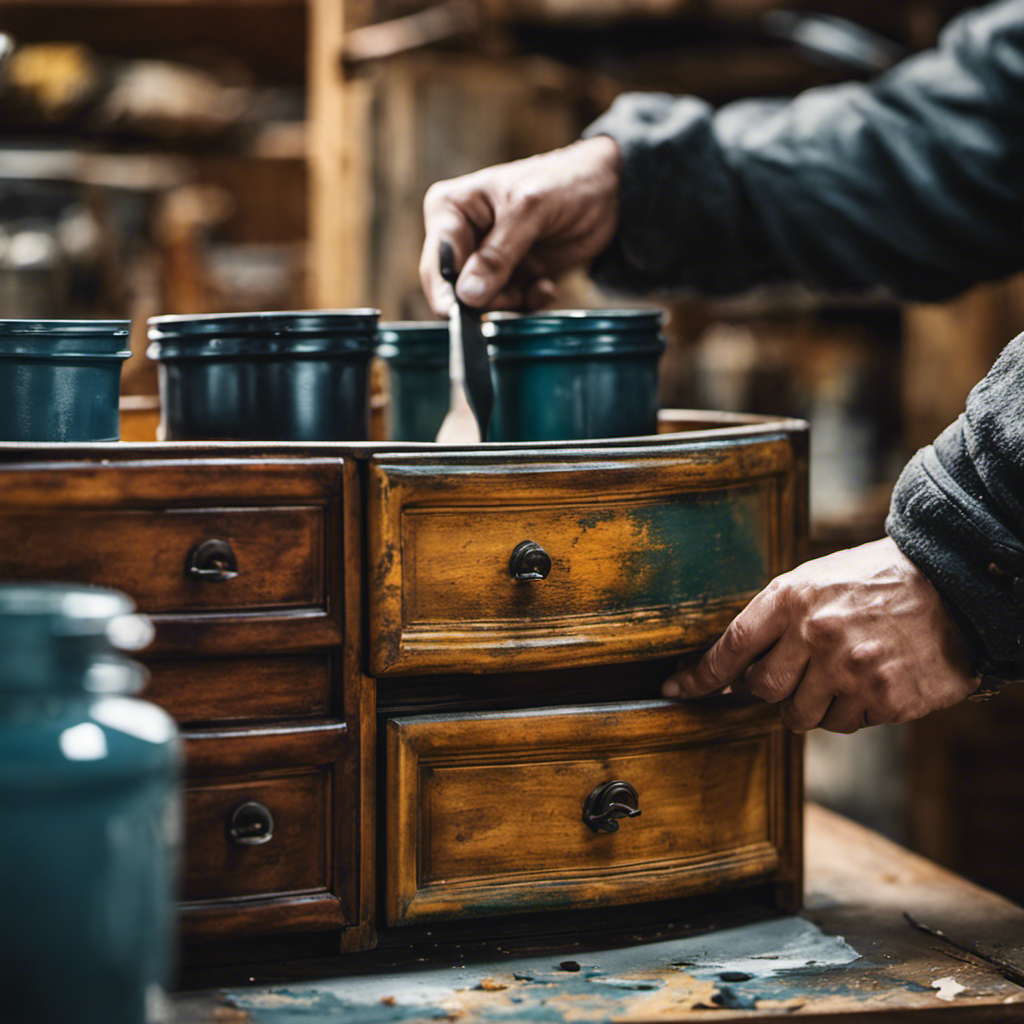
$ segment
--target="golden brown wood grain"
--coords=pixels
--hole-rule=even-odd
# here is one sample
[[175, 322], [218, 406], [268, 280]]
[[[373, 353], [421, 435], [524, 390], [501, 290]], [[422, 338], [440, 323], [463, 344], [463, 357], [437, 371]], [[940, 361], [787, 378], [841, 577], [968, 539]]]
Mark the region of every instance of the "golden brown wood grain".
[[[340, 776], [351, 746], [344, 723], [329, 723], [300, 727], [273, 726], [186, 733], [185, 856], [181, 890], [181, 927], [186, 934], [210, 936], [226, 929], [252, 933], [262, 930], [269, 906], [277, 909], [271, 917], [282, 930], [310, 927], [310, 913], [316, 913], [320, 928], [338, 927], [349, 921], [348, 876], [357, 866], [349, 851], [338, 849], [337, 806], [342, 797]], [[273, 837], [263, 845], [243, 846], [231, 842], [226, 832], [232, 811], [247, 801], [260, 802], [274, 817]], [[303, 910], [294, 919], [282, 918], [280, 911], [293, 902]]]
[[[515, 712], [418, 716], [387, 721], [388, 923], [399, 924], [446, 916], [467, 916], [666, 899], [771, 876], [780, 864], [792, 824], [780, 811], [793, 794], [784, 789], [788, 738], [773, 708], [716, 702], [713, 706], [649, 702]], [[594, 834], [582, 820], [583, 801], [596, 786], [614, 779], [629, 781], [639, 793], [641, 816], [622, 821], [614, 834]]]
[[[548, 668], [554, 651], [580, 665], [678, 653], [710, 643], [757, 589], [669, 605], [648, 594], [648, 573], [657, 566], [660, 539], [645, 532], [644, 514], [674, 501], [744, 494], [757, 510], [763, 571], [758, 587], [793, 563], [798, 453], [792, 434], [766, 428], [766, 436], [697, 445], [681, 441], [648, 448], [560, 453], [559, 458], [529, 452], [470, 456], [452, 464], [427, 455], [383, 455], [370, 461], [368, 491], [370, 669], [373, 674], [493, 670], [498, 664], [517, 669]], [[539, 541], [552, 558], [552, 574], [543, 581], [520, 583], [509, 578], [509, 556], [520, 540]], [[730, 512], [721, 506], [707, 509], [707, 522]]]
[[265, 655], [260, 657], [214, 658], [183, 660], [149, 660], [150, 680], [141, 696], [160, 705], [183, 724], [329, 716], [332, 708], [332, 655], [327, 651], [306, 655]]
[[[657, 540], [636, 530], [637, 513], [692, 494], [754, 493], [758, 544], [766, 573], [784, 570], [798, 557], [806, 527], [806, 450], [803, 424], [686, 412], [687, 433], [645, 439], [464, 449], [408, 445], [201, 444], [58, 446], [0, 445], [0, 578], [33, 579], [46, 570], [127, 589], [154, 615], [158, 638], [145, 657], [154, 672], [148, 693], [188, 727], [186, 871], [181, 932], [192, 941], [297, 932], [336, 932], [340, 950], [367, 949], [376, 943], [378, 901], [392, 920], [412, 921], [660, 899], [756, 882], [774, 885], [779, 906], [795, 907], [800, 899], [799, 747], [769, 711], [720, 701], [686, 708], [641, 700], [610, 716], [586, 700], [631, 700], [642, 692], [627, 682], [637, 662], [700, 644], [723, 627], [745, 593], [691, 607], [659, 607], [644, 594], [642, 577], [615, 569], [633, 552], [656, 558]], [[377, 774], [376, 672], [417, 673], [420, 698], [464, 712], [394, 719], [400, 742], [388, 737], [389, 763]], [[591, 834], [579, 818], [585, 793], [620, 770], [640, 788], [643, 814], [609, 837]], [[602, 693], [581, 692], [579, 707], [486, 717], [465, 714], [467, 701], [479, 705], [494, 672], [513, 706], [577, 702], [565, 669], [601, 665]], [[226, 584], [192, 584], [183, 574], [188, 546], [213, 533], [233, 542], [243, 574]], [[510, 601], [507, 562], [513, 544], [542, 528], [555, 565], [547, 591], [521, 589]], [[226, 818], [246, 798], [267, 804], [278, 829], [265, 847], [228, 846]], [[479, 817], [492, 804], [503, 811], [492, 831]], [[382, 802], [389, 814], [384, 836], [375, 833]], [[550, 825], [572, 818], [570, 842]]]

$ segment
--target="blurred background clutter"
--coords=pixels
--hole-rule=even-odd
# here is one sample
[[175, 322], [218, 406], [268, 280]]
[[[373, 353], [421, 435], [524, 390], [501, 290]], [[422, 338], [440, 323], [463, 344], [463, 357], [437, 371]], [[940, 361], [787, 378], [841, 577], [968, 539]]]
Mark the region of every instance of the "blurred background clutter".
[[[716, 104], [753, 95], [789, 95], [814, 85], [877, 74], [903, 55], [932, 45], [945, 21], [969, 4], [952, 0], [774, 2], [767, 0], [223, 0], [0, 0], [0, 137], [0, 317], [129, 316], [137, 326], [152, 314], [359, 306], [379, 306], [386, 321], [429, 317], [418, 279], [423, 193], [433, 181], [566, 144], [621, 91], [639, 89], [695, 93]], [[891, 486], [907, 456], [952, 420], [1001, 347], [1024, 326], [1024, 282], [1015, 277], [938, 306], [898, 304], [887, 295], [827, 296], [781, 286], [720, 303], [680, 296], [666, 305], [669, 346], [660, 374], [662, 405], [793, 414], [811, 421], [812, 555], [881, 536]], [[869, 730], [853, 737], [812, 736], [808, 774], [810, 792], [1006, 894], [1024, 900], [1021, 878], [997, 853], [1016, 850], [1024, 836], [1024, 784], [1019, 739], [1024, 700], [1010, 692], [996, 706], [969, 705], [907, 727]], [[138, 326], [124, 382], [125, 439], [152, 437], [157, 384]], [[565, 284], [562, 306], [622, 304], [576, 277]]]

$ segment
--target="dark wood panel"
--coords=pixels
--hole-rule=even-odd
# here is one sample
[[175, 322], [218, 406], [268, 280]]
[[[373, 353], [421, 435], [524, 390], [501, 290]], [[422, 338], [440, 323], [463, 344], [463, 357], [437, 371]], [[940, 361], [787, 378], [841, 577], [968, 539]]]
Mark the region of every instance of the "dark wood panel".
[[[317, 725], [186, 732], [185, 855], [181, 886], [181, 924], [184, 935], [251, 934], [270, 927], [276, 930], [341, 927], [350, 921], [354, 880], [360, 869], [360, 850], [341, 841], [345, 794], [341, 783], [352, 750], [344, 723], [323, 722]], [[273, 819], [269, 841], [247, 845], [229, 834], [232, 816], [243, 805], [256, 803]]]
[[[700, 709], [658, 701], [503, 713], [422, 716], [389, 720], [387, 730], [388, 922], [395, 925], [437, 917], [471, 916], [667, 899], [769, 877], [780, 867], [794, 838], [785, 808], [799, 793], [788, 788], [787, 736], [773, 708], [749, 704]], [[616, 778], [632, 784], [639, 794], [640, 817], [621, 820], [615, 833], [594, 833], [581, 818], [585, 800], [595, 788]]]
[[[136, 601], [141, 611], [151, 614], [175, 614], [324, 606], [323, 552], [324, 516], [320, 507], [128, 511], [80, 510], [3, 515], [0, 528], [7, 542], [0, 556], [0, 575], [6, 578], [83, 582], [122, 589]], [[238, 562], [236, 578], [214, 582], [189, 576], [185, 565], [191, 551], [212, 538], [228, 542]]]
[[328, 716], [332, 711], [331, 654], [325, 652], [320, 654], [183, 660], [153, 660], [149, 661], [150, 681], [141, 696], [162, 706], [180, 723], [225, 722], [264, 719]]
[[[188, 901], [320, 891], [327, 891], [330, 830], [327, 825], [330, 782], [326, 769], [313, 769], [272, 776], [257, 776], [245, 781], [185, 788], [185, 815], [186, 853], [181, 880], [181, 898]], [[242, 845], [229, 839], [228, 828], [233, 812], [245, 803], [256, 801], [273, 815], [273, 832], [269, 841], [261, 845]]]

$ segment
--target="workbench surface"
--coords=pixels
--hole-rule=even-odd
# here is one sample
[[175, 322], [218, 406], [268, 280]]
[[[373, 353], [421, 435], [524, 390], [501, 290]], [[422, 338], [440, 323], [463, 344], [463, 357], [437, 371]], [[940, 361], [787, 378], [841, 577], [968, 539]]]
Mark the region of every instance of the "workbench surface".
[[747, 922], [729, 929], [614, 948], [574, 945], [560, 953], [519, 947], [501, 954], [458, 947], [458, 953], [397, 969], [366, 953], [347, 957], [335, 977], [299, 982], [264, 970], [253, 985], [180, 993], [172, 997], [167, 1020], [177, 1024], [372, 1024], [444, 1019], [472, 1022], [552, 1022], [742, 1020], [783, 1015], [805, 1020], [855, 1014], [859, 1024], [884, 1020], [1024, 1021], [1024, 910], [853, 823], [812, 805], [806, 813], [806, 910], [798, 917]]

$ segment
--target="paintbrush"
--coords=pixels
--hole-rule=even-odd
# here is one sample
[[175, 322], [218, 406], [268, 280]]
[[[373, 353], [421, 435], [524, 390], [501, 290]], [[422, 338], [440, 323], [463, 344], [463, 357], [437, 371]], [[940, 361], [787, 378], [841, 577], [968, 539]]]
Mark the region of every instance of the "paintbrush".
[[[479, 311], [468, 306], [456, 297], [449, 314], [449, 369], [450, 391], [449, 409], [436, 437], [437, 442], [450, 444], [486, 440], [494, 398], [486, 340], [482, 334]], [[439, 252], [439, 264], [442, 277], [454, 288], [458, 277], [453, 248], [448, 240], [442, 240]]]

